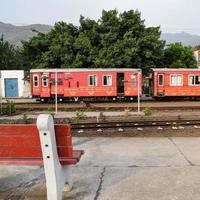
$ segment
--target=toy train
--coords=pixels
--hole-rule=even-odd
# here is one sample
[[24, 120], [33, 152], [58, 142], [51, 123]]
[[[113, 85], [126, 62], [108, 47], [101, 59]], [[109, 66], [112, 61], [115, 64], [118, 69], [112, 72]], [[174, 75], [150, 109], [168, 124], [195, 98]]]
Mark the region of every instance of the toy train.
[[156, 68], [152, 70], [150, 78], [146, 79], [142, 78], [142, 73], [141, 69], [129, 68], [119, 68], [115, 69], [109, 68], [104, 69], [86, 68], [67, 68], [63, 69], [31, 69], [30, 74], [31, 92], [32, 98], [35, 98], [43, 102], [53, 100], [55, 99], [55, 94], [57, 94], [58, 101], [78, 101], [82, 100], [85, 101], [89, 100], [94, 101], [111, 100], [115, 101], [120, 100], [134, 101], [139, 96], [145, 93], [155, 98], [176, 98], [174, 97], [183, 98], [195, 98], [200, 97], [200, 69], [186, 69], [188, 68], [180, 69]]

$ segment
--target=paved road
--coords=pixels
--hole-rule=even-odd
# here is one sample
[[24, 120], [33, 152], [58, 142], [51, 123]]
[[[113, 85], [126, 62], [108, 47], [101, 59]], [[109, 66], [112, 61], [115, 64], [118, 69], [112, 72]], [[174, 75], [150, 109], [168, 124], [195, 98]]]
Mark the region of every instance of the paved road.
[[[78, 200], [153, 200], [200, 200], [200, 138], [86, 138], [82, 138], [74, 138], [74, 146], [78, 149], [85, 149], [85, 154], [79, 165], [73, 169], [74, 183], [74, 187], [71, 192], [63, 194], [63, 199]], [[44, 180], [43, 169], [36, 167], [8, 167], [10, 168], [0, 167], [0, 199], [46, 199], [46, 194]]]

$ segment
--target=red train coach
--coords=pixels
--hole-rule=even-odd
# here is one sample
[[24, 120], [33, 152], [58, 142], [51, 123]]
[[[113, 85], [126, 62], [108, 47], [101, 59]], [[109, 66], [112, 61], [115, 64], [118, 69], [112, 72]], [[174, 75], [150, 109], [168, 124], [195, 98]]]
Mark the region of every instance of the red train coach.
[[170, 69], [163, 68], [159, 69], [152, 69], [153, 71], [153, 96], [156, 97], [183, 97], [200, 97], [200, 69], [185, 69], [187, 68], [181, 69]]
[[[100, 68], [93, 69], [85, 68], [87, 69], [67, 68], [64, 69], [33, 69], [30, 71], [31, 93], [32, 97], [35, 98], [42, 100], [40, 101], [54, 100], [55, 96], [56, 86], [57, 85], [57, 93], [59, 101], [70, 100], [78, 101], [79, 100], [103, 100], [101, 99], [108, 100], [110, 99], [115, 100], [119, 99], [132, 100], [138, 96], [138, 88], [141, 96], [142, 90], [142, 74], [140, 69], [123, 68], [113, 69], [98, 69]], [[57, 77], [57, 84], [56, 84], [56, 75]], [[137, 84], [139, 79], [139, 85]]]

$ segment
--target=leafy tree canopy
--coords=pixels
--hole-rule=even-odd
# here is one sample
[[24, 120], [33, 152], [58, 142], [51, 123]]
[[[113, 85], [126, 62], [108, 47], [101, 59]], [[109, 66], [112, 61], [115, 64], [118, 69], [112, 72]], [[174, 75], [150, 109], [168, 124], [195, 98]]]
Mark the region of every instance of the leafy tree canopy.
[[194, 51], [199, 50], [200, 50], [200, 45], [197, 45], [193, 47], [193, 49]]
[[17, 69], [21, 69], [22, 67], [22, 63], [20, 59], [19, 53], [19, 49], [15, 49], [13, 45], [12, 45], [7, 41], [4, 40], [3, 35], [0, 38], [0, 69], [3, 70]]
[[139, 12], [132, 10], [120, 13], [116, 10], [107, 11], [103, 10], [100, 19], [96, 21], [80, 16], [80, 26], [77, 27], [72, 24], [67, 24], [63, 22], [58, 22], [49, 33], [44, 34], [40, 33], [26, 42], [23, 42], [23, 55], [30, 68], [35, 67], [104, 67], [102, 68], [111, 67], [135, 67], [147, 70], [152, 67], [160, 66], [162, 62], [162, 56], [165, 43], [163, 40], [160, 40], [160, 27], [150, 27], [146, 28]]
[[194, 58], [194, 53], [192, 47], [183, 46], [181, 43], [175, 43], [167, 46], [167, 47], [164, 51], [164, 59], [163, 57], [164, 66], [171, 68], [194, 68], [197, 66], [195, 56]]

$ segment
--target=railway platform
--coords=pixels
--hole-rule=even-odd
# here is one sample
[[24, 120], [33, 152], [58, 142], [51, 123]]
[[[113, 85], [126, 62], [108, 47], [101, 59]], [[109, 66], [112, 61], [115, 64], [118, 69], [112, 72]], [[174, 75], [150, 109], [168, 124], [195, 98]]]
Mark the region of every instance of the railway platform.
[[[75, 113], [77, 112], [56, 112], [58, 113], [53, 116], [56, 118], [75, 118], [77, 114]], [[117, 112], [111, 111], [106, 111], [108, 112], [103, 112], [103, 116], [104, 115], [108, 117], [112, 117], [123, 116], [125, 115], [125, 112], [123, 111], [115, 111]], [[100, 114], [100, 111], [92, 112], [85, 112], [83, 113], [85, 117], [91, 117], [98, 118]], [[39, 111], [32, 114], [28, 114], [27, 117], [32, 119], [36, 119], [39, 114], [48, 113], [45, 111]], [[20, 115], [6, 116], [4, 116], [0, 117], [0, 119], [20, 119], [24, 116], [21, 114]], [[136, 116], [142, 116], [145, 114], [142, 112], [129, 112], [129, 115]]]
[[[73, 144], [75, 148], [85, 149], [85, 155], [79, 165], [73, 169], [74, 183], [74, 189], [70, 192], [64, 192], [63, 197], [64, 200], [130, 200], [134, 199], [139, 200], [199, 200], [200, 192], [199, 186], [200, 184], [200, 138], [184, 137], [178, 138], [174, 137], [164, 138], [134, 138], [114, 137], [110, 138], [82, 137], [74, 137]], [[42, 175], [43, 168], [35, 167], [7, 167], [7, 168], [0, 166], [0, 199], [36, 199], [40, 200], [45, 199], [45, 191], [44, 176]]]

